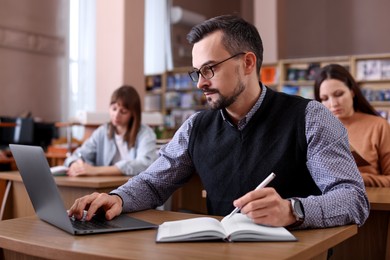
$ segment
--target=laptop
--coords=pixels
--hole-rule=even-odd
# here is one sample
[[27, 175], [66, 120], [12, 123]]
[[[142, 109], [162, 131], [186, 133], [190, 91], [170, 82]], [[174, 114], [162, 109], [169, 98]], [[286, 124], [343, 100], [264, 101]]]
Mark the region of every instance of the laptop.
[[91, 221], [84, 221], [69, 217], [66, 210], [58, 188], [56, 184], [43, 150], [40, 146], [34, 146], [10, 144], [10, 148], [31, 201], [34, 209], [40, 219], [53, 225], [73, 235], [80, 235], [121, 231], [138, 230], [142, 229], [157, 228], [157, 225], [122, 214], [116, 217], [112, 221], [107, 221], [103, 215], [98, 214], [93, 217]]

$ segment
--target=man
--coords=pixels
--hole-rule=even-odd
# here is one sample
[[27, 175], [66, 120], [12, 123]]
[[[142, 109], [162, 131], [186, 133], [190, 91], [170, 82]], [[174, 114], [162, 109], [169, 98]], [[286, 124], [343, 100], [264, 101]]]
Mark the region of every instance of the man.
[[[192, 174], [198, 173], [207, 192], [208, 212], [214, 215], [227, 215], [236, 207], [259, 224], [300, 228], [328, 227], [352, 223], [363, 224], [369, 214], [369, 206], [361, 176], [349, 150], [347, 134], [341, 123], [323, 106], [317, 102], [272, 91], [258, 81], [263, 51], [261, 38], [255, 27], [238, 17], [226, 15], [214, 18], [194, 27], [187, 37], [193, 48], [192, 52], [194, 69], [190, 74], [192, 80], [197, 82], [197, 87], [203, 91], [208, 103], [212, 109], [195, 114], [186, 121], [176, 133], [171, 142], [161, 149], [159, 158], [148, 169], [108, 195], [95, 193], [76, 200], [68, 214], [81, 218], [83, 209], [88, 208], [87, 220], [101, 207], [107, 219], [111, 219], [121, 213], [153, 208], [164, 203], [175, 190], [189, 180]], [[255, 190], [256, 186], [273, 171], [277, 176], [267, 187]]]

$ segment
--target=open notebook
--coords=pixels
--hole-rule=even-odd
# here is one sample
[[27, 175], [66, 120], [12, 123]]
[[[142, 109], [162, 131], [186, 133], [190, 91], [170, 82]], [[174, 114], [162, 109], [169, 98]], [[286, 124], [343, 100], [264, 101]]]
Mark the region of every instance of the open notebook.
[[68, 216], [60, 194], [42, 148], [38, 146], [31, 146], [10, 144], [10, 148], [15, 160], [25, 186], [35, 211], [39, 218], [71, 234], [78, 235], [98, 233], [102, 233], [153, 228], [157, 228], [157, 225], [124, 215], [119, 216], [110, 221], [105, 220], [104, 216], [97, 215], [90, 221], [85, 221], [77, 220]]

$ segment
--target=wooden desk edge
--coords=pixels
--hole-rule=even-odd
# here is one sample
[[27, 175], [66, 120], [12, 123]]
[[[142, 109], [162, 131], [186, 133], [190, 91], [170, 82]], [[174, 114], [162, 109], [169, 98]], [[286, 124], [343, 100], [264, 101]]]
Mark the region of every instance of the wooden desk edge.
[[[76, 177], [58, 176], [54, 177], [54, 178], [57, 185], [61, 186], [76, 187], [97, 188], [118, 187], [123, 184], [127, 182], [132, 176], [112, 176], [90, 177]], [[9, 172], [0, 172], [0, 180], [8, 180], [22, 182], [22, 179], [18, 171], [11, 171]]]
[[366, 191], [368, 199], [370, 203], [370, 210], [390, 211], [390, 189], [386, 187], [366, 187]]
[[[79, 256], [86, 259], [88, 258], [95, 259], [103, 258], [108, 256], [100, 256], [89, 252], [72, 252], [66, 249], [62, 249], [49, 245], [45, 246], [34, 242], [21, 240], [15, 244], [14, 239], [8, 239], [0, 234], [0, 242], [1, 245], [0, 254], [2, 249], [14, 251], [39, 257], [51, 257], [55, 254], [59, 253], [63, 256], [72, 257]], [[348, 226], [344, 226], [326, 229], [324, 229], [326, 238], [314, 245], [308, 247], [307, 249], [301, 250], [290, 256], [289, 259], [308, 259], [313, 258], [319, 255], [323, 256], [323, 253], [334, 246], [357, 233], [357, 225], [350, 225]], [[130, 213], [131, 216], [145, 220], [156, 224], [160, 224], [165, 221], [180, 219], [190, 218], [203, 215], [190, 214], [165, 211], [148, 210], [132, 213]], [[8, 220], [11, 221], [24, 221], [35, 223], [39, 219], [35, 216], [31, 216], [18, 219]], [[295, 231], [292, 233], [298, 237], [300, 232], [302, 237], [306, 233], [322, 231], [317, 229], [310, 230]], [[36, 228], [40, 228], [41, 224], [40, 222]], [[47, 224], [49, 229], [54, 228]], [[322, 233], [318, 233], [320, 237], [322, 236]], [[311, 239], [307, 238], [310, 244]], [[44, 231], [47, 232], [45, 225]], [[159, 211], [159, 215], [155, 213]], [[31, 250], [33, 246], [35, 250]], [[321, 238], [316, 238], [316, 240], [321, 239]], [[303, 240], [302, 243], [306, 244]]]
[[[327, 252], [327, 250], [332, 248], [346, 240], [358, 234], [358, 228], [356, 224], [350, 224], [352, 225], [347, 225], [343, 226], [327, 228], [328, 229], [339, 229], [336, 236], [335, 234], [331, 237], [322, 241], [318, 244], [305, 251], [305, 252], [300, 254], [298, 259], [310, 259], [318, 255], [318, 252]], [[299, 241], [299, 232], [301, 231], [292, 231], [292, 232], [298, 239]], [[320, 229], [312, 229], [315, 231], [322, 230]], [[304, 231], [309, 231], [307, 230], [301, 230]], [[327, 229], [323, 229], [324, 231]]]

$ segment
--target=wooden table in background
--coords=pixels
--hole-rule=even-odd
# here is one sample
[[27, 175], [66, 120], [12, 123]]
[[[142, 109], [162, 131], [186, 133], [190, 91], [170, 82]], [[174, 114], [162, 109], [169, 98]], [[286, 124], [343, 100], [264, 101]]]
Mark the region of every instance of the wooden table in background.
[[63, 165], [67, 156], [66, 151], [65, 153], [55, 152], [46, 152], [45, 155], [48, 160], [48, 162], [51, 167], [54, 166]]
[[[191, 242], [169, 243], [155, 243], [157, 230], [153, 229], [114, 233], [79, 236], [73, 236], [40, 220], [36, 216], [0, 221], [0, 258], [9, 259], [21, 259], [27, 255], [36, 259], [99, 259], [199, 259], [326, 259], [327, 250], [357, 233], [357, 225], [351, 225], [333, 228], [312, 230], [296, 231], [291, 232], [298, 238], [298, 242], [238, 242], [234, 243], [222, 242]], [[129, 214], [130, 216], [157, 224], [169, 221], [196, 217], [201, 215], [155, 210], [148, 210]]]
[[358, 228], [358, 234], [350, 239], [342, 243], [334, 248], [333, 252], [332, 260], [341, 259], [390, 259], [390, 188], [368, 188], [366, 190], [370, 205], [370, 214], [366, 222], [363, 226]]
[[[55, 179], [65, 205], [68, 209], [74, 202], [74, 200], [80, 197], [93, 192], [109, 192], [114, 189], [123, 184], [131, 177], [127, 176], [110, 176], [88, 177], [77, 177], [57, 176]], [[34, 215], [35, 213], [20, 175], [18, 171], [11, 172], [0, 172], [0, 181], [3, 180], [7, 182], [7, 185], [0, 212], [0, 220]]]
[[72, 129], [73, 126], [80, 126], [84, 127], [84, 133], [83, 138], [79, 141], [82, 143], [91, 136], [94, 130], [99, 127], [99, 124], [82, 124], [78, 122], [58, 122], [54, 125], [58, 128], [65, 127], [67, 132], [66, 136], [67, 142], [67, 154], [71, 154], [74, 149], [73, 145], [72, 144], [73, 140]]

